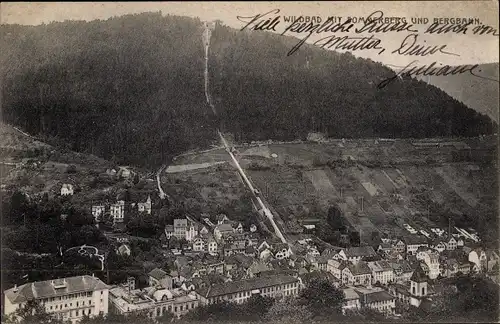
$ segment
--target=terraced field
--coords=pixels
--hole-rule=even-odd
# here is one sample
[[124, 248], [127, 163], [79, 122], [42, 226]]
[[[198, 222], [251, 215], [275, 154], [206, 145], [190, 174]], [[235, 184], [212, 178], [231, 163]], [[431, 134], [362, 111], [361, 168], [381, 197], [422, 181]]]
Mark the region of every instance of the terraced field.
[[[443, 215], [452, 215], [458, 219], [468, 218], [485, 217], [477, 213], [494, 213], [497, 207], [494, 197], [498, 195], [496, 181], [496, 163], [472, 158], [456, 159], [456, 153], [463, 149], [485, 151], [496, 154], [496, 141], [492, 138], [477, 139], [432, 139], [415, 142], [408, 140], [379, 143], [373, 140], [340, 140], [323, 143], [271, 144], [253, 148], [236, 146], [242, 166], [247, 169], [251, 180], [284, 219], [288, 217], [324, 219], [328, 208], [334, 204], [340, 207], [345, 217], [363, 236], [368, 236], [375, 230], [391, 236], [408, 233], [402, 224], [408, 224], [418, 230], [430, 231], [430, 227], [443, 227], [446, 222]], [[228, 157], [218, 150], [175, 160], [176, 164], [216, 162], [227, 161]], [[193, 172], [179, 173], [168, 177], [191, 177], [192, 181], [199, 182], [208, 174], [213, 175], [218, 172], [213, 169]], [[225, 185], [229, 181], [235, 186], [240, 185], [236, 174], [224, 171], [214, 187]], [[225, 198], [229, 201], [234, 201], [235, 195], [223, 195], [218, 197], [222, 204]]]

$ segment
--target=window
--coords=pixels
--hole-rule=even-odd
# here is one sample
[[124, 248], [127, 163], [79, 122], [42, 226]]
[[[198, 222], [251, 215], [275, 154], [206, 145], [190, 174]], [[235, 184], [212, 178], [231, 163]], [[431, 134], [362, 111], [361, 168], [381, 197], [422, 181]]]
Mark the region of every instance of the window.
[[77, 300], [76, 304], [77, 308], [79, 306], [79, 302]]
[[88, 305], [91, 305], [91, 300], [88, 300]]
[[64, 307], [67, 308], [67, 304], [65, 304]]
[[88, 309], [88, 313], [89, 315], [93, 312], [92, 311], [91, 309]]
[[80, 311], [76, 310], [76, 316], [79, 316], [79, 312]]
[[174, 312], [177, 312], [177, 306], [174, 307]]
[[101, 295], [103, 295], [103, 291], [101, 291]]
[[50, 310], [54, 309], [53, 308], [53, 306], [50, 306]]

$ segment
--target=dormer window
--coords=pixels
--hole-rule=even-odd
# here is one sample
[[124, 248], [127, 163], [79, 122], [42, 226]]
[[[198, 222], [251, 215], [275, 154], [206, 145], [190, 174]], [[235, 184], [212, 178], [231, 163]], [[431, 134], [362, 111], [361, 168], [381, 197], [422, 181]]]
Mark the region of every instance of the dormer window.
[[57, 280], [52, 280], [52, 284], [54, 288], [55, 289], [66, 288], [66, 280], [64, 279], [55, 279]]

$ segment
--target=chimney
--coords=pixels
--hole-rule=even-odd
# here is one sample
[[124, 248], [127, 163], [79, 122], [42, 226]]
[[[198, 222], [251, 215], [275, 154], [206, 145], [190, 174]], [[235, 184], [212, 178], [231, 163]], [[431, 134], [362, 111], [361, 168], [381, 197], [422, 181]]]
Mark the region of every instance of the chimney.
[[15, 292], [19, 291], [18, 290], [17, 284], [15, 284], [13, 290]]

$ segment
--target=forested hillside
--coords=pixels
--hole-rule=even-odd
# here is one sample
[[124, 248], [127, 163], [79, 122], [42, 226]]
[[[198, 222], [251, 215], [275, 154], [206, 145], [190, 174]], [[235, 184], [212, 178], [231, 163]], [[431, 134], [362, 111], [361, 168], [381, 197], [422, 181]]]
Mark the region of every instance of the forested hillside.
[[[63, 145], [74, 150], [92, 153], [117, 162], [151, 166], [159, 165], [169, 156], [191, 148], [207, 146], [215, 140], [213, 121], [203, 93], [204, 53], [201, 21], [185, 17], [163, 16], [158, 12], [112, 18], [105, 21], [80, 22], [70, 21], [37, 26], [4, 25], [0, 27], [2, 43], [0, 57], [2, 81], [2, 118], [53, 144]], [[415, 80], [399, 80], [380, 90], [376, 87], [379, 82], [394, 74], [389, 69], [372, 61], [305, 46], [291, 57], [285, 55], [297, 39], [261, 32], [240, 32], [218, 24], [212, 35], [209, 65], [212, 90], [223, 130], [234, 133], [237, 140], [284, 139], [304, 138], [309, 131], [322, 131], [333, 137], [423, 137], [447, 135], [473, 135], [492, 132], [489, 118], [478, 114], [436, 88]]]
[[499, 118], [499, 102], [500, 96], [498, 80], [499, 80], [499, 63], [481, 64], [478, 68], [478, 74], [482, 77], [478, 77], [466, 74], [462, 74], [450, 76], [419, 76], [417, 79], [424, 81], [441, 89], [454, 98], [479, 112], [484, 113], [497, 122]]

